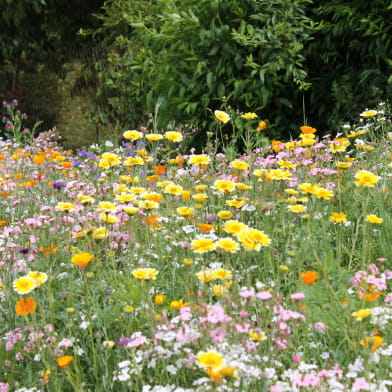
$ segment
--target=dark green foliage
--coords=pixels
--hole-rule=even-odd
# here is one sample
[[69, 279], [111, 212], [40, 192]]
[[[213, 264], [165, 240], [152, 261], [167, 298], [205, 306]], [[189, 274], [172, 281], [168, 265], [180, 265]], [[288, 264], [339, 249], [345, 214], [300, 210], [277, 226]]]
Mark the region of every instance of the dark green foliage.
[[[289, 92], [293, 90], [301, 91], [308, 87], [304, 67], [303, 46], [310, 39], [314, 28], [310, 19], [305, 16], [307, 1], [290, 0], [280, 1], [253, 1], [186, 0], [179, 2], [163, 0], [146, 3], [142, 1], [108, 1], [103, 19], [104, 28], [101, 32], [113, 34], [112, 28], [122, 30], [121, 34], [116, 35], [109, 59], [108, 83], [117, 93], [112, 102], [127, 123], [134, 126], [143, 121], [141, 114], [154, 111], [156, 104], [160, 104], [158, 118], [162, 127], [172, 120], [179, 122], [190, 122], [205, 130], [212, 121], [209, 110], [221, 108], [223, 96], [229, 105], [241, 111], [256, 111], [264, 116], [274, 113], [274, 122], [288, 125], [289, 119], [284, 115], [293, 107]], [[126, 22], [132, 28], [123, 34]]]
[[370, 2], [363, 0], [352, 0], [348, 1], [334, 0], [324, 0], [316, 2], [317, 7], [310, 8], [308, 15], [311, 19], [321, 23], [322, 28], [314, 32], [314, 40], [306, 47], [306, 67], [312, 87], [307, 93], [307, 113], [309, 121], [316, 126], [320, 126], [325, 129], [336, 129], [337, 125], [343, 121], [349, 121], [358, 118], [358, 114], [367, 107], [375, 107], [380, 102], [392, 96], [392, 5], [390, 1], [378, 0]]

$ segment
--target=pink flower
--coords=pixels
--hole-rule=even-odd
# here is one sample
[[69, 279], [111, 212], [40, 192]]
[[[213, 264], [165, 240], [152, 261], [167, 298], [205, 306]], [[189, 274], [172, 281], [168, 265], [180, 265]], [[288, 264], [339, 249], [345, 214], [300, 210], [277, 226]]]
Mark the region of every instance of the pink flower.
[[252, 289], [250, 290], [244, 290], [239, 293], [240, 296], [246, 299], [248, 299], [254, 296], [255, 295], [255, 291]]
[[289, 296], [293, 299], [298, 300], [305, 298], [305, 294], [301, 292], [296, 293], [291, 294], [291, 296]]
[[271, 385], [270, 392], [283, 392], [283, 390], [281, 386], [279, 385], [273, 385], [272, 387]]
[[137, 347], [143, 344], [148, 339], [142, 335], [140, 336], [138, 336], [132, 339], [131, 340], [127, 345], [127, 347]]
[[179, 317], [181, 321], [189, 321], [192, 317], [192, 315], [191, 308], [188, 306], [180, 309], [180, 315]]
[[298, 386], [303, 387], [313, 387], [317, 386], [320, 382], [320, 378], [317, 376], [310, 374], [304, 374], [306, 375], [301, 375], [296, 377], [295, 380], [295, 382]]
[[222, 341], [226, 335], [226, 333], [222, 328], [218, 327], [210, 332], [210, 336], [212, 339], [214, 343], [218, 343]]
[[4, 383], [0, 382], [0, 392], [8, 392], [9, 390], [9, 385], [8, 383]]
[[243, 333], [248, 333], [248, 332], [250, 328], [250, 324], [246, 323], [241, 323], [243, 324], [235, 324], [235, 328], [236, 328], [238, 332]]
[[60, 348], [63, 347], [65, 348], [72, 347], [73, 343], [70, 339], [65, 338], [63, 339], [58, 343], [58, 347]]
[[365, 379], [361, 378], [354, 382], [353, 386], [354, 390], [358, 390], [359, 391], [368, 389], [368, 384]]
[[317, 375], [320, 377], [327, 378], [331, 377], [331, 375], [328, 371], [324, 370], [320, 370], [322, 371], [319, 371]]
[[272, 296], [270, 292], [266, 291], [262, 292], [260, 292], [256, 294], [256, 297], [263, 300], [267, 300], [271, 298]]
[[377, 275], [379, 274], [379, 270], [377, 266], [373, 263], [374, 264], [370, 264], [368, 267], [368, 269], [373, 275]]

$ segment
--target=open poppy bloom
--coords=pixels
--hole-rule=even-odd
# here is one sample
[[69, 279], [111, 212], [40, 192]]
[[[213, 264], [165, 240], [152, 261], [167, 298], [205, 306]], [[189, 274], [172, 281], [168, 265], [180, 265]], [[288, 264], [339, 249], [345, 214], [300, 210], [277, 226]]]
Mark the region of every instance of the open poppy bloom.
[[66, 356], [62, 356], [57, 358], [57, 361], [58, 367], [66, 367], [71, 364], [73, 360], [73, 356], [67, 355]]
[[35, 313], [36, 307], [36, 301], [32, 299], [29, 297], [23, 297], [18, 300], [18, 301], [15, 307], [16, 314], [20, 316], [23, 316], [31, 313]]
[[302, 280], [303, 280], [305, 284], [310, 286], [311, 285], [319, 278], [317, 272], [313, 271], [307, 271], [303, 273], [302, 272], [300, 276]]

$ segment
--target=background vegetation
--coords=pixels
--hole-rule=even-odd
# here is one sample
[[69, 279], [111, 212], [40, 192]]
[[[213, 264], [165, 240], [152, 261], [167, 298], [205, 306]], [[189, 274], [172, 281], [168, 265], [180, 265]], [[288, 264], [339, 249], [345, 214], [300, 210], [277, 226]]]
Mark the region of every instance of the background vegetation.
[[31, 120], [43, 119], [42, 129], [56, 125], [61, 133], [67, 136], [67, 146], [72, 147], [121, 134], [123, 130], [146, 125], [162, 129], [173, 123], [194, 124], [204, 136], [210, 124], [211, 110], [231, 107], [243, 112], [254, 111], [269, 122], [269, 137], [284, 138], [300, 123], [307, 122], [324, 132], [335, 131], [343, 122], [352, 121], [359, 112], [391, 97], [391, 76], [392, 52], [390, 39], [392, 28], [392, 7], [389, 1], [351, 1], [271, 0], [258, 1], [252, 0], [209, 1], [127, 0], [86, 1], [81, 5], [77, 1], [31, 0], [2, 0], [0, 70], [1, 80], [0, 93], [3, 97], [21, 99], [23, 108], [32, 115]]

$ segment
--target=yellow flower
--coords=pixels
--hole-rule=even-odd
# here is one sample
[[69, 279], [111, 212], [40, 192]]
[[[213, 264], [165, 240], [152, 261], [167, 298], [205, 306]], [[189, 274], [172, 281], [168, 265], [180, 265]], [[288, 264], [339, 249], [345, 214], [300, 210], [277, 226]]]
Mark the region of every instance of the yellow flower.
[[224, 364], [224, 358], [218, 353], [214, 351], [210, 351], [208, 352], [199, 352], [197, 355], [196, 359], [196, 363], [201, 367], [206, 370], [208, 370], [220, 367]]
[[143, 157], [137, 156], [134, 157], [131, 156], [127, 158], [126, 159], [124, 162], [124, 166], [130, 166], [143, 165], [144, 163]]
[[214, 279], [230, 279], [232, 276], [231, 272], [227, 270], [223, 269], [217, 269], [219, 270], [214, 270]]
[[130, 215], [134, 215], [138, 213], [139, 211], [139, 209], [135, 207], [131, 207], [125, 206], [124, 208], [123, 206], [123, 211], [126, 213]]
[[232, 218], [233, 214], [231, 211], [221, 210], [223, 211], [219, 211], [217, 214], [218, 217], [223, 220], [227, 220], [231, 218]]
[[329, 220], [334, 223], [338, 223], [347, 222], [347, 217], [345, 213], [343, 212], [333, 212], [330, 217]]
[[271, 241], [269, 237], [262, 231], [255, 229], [248, 229], [243, 230], [239, 232], [237, 236], [243, 247], [247, 250], [254, 250], [259, 251], [262, 246], [268, 246]]
[[235, 189], [235, 183], [229, 180], [216, 180], [213, 185], [213, 187], [217, 192], [222, 193], [230, 193], [234, 191]]
[[344, 169], [348, 168], [352, 166], [352, 163], [350, 162], [338, 162], [336, 163], [337, 167]]
[[126, 305], [123, 309], [124, 312], [126, 313], [130, 313], [134, 311], [134, 307], [130, 305]]
[[361, 309], [356, 312], [353, 312], [352, 315], [354, 317], [359, 321], [363, 321], [362, 320], [368, 317], [372, 314], [372, 311], [369, 309]]
[[307, 207], [302, 205], [290, 205], [286, 207], [288, 208], [287, 209], [295, 213], [299, 213], [304, 212], [307, 210]]
[[278, 161], [277, 163], [280, 167], [288, 169], [292, 169], [296, 168], [296, 165], [293, 163], [289, 161], [285, 161], [281, 160], [282, 161]]
[[139, 195], [145, 192], [146, 190], [146, 188], [142, 187], [131, 187], [129, 190], [129, 192], [133, 194], [137, 194]]
[[280, 265], [279, 268], [279, 270], [286, 273], [289, 272], [289, 268], [285, 265]]
[[195, 191], [198, 192], [206, 190], [208, 187], [208, 185], [204, 184], [200, 184], [195, 186]]
[[166, 298], [166, 295], [162, 294], [158, 294], [154, 296], [156, 297], [155, 298], [154, 300], [156, 305], [163, 305], [164, 302]]
[[238, 183], [237, 181], [236, 186], [236, 188], [240, 190], [246, 191], [247, 190], [251, 190], [253, 186], [242, 183]]
[[124, 203], [128, 203], [136, 199], [136, 196], [134, 194], [130, 194], [125, 193], [118, 195], [117, 194], [116, 198], [119, 202]]
[[98, 208], [99, 212], [102, 213], [108, 213], [113, 212], [116, 210], [117, 206], [113, 203], [104, 201], [104, 202], [99, 203]]
[[164, 137], [168, 140], [177, 143], [181, 142], [183, 140], [183, 136], [181, 133], [173, 131], [168, 131], [170, 132], [165, 132]]
[[236, 235], [242, 230], [247, 229], [247, 225], [245, 225], [245, 224], [235, 220], [229, 220], [225, 223], [224, 227], [224, 231], [230, 234]]
[[82, 204], [91, 204], [95, 202], [95, 200], [92, 196], [86, 195], [78, 195], [78, 201]]
[[266, 338], [266, 336], [262, 331], [258, 330], [250, 330], [249, 332], [249, 336], [252, 340], [261, 341], [265, 340]]
[[94, 256], [90, 253], [86, 252], [82, 252], [72, 256], [71, 261], [73, 264], [78, 265], [78, 266], [83, 268], [86, 267], [93, 258]]
[[178, 196], [182, 194], [183, 190], [183, 189], [180, 185], [172, 184], [168, 184], [164, 189], [164, 193], [169, 194], [176, 195]]
[[204, 202], [205, 201], [209, 198], [207, 194], [203, 193], [199, 193], [199, 194], [192, 195], [192, 199], [196, 201], [198, 203]]
[[230, 253], [234, 253], [238, 251], [240, 248], [238, 243], [232, 239], [230, 238], [220, 238], [222, 239], [218, 240], [216, 244], [218, 248]]
[[313, 194], [315, 192], [316, 186], [311, 184], [312, 183], [303, 183], [299, 185], [298, 184], [298, 189], [303, 193], [309, 194]]
[[[100, 167], [107, 168], [113, 167], [119, 165], [121, 162], [120, 158], [118, 155], [111, 153], [103, 153], [101, 157], [101, 159], [98, 166]], [[102, 165], [102, 166], [99, 165], [103, 164]]]
[[207, 155], [203, 154], [201, 155], [193, 155], [189, 158], [188, 163], [191, 165], [196, 165], [200, 166], [209, 164], [210, 162], [210, 157]]
[[224, 123], [228, 123], [226, 122], [230, 121], [230, 117], [228, 113], [219, 110], [215, 110], [214, 113], [215, 117], [221, 122]]
[[237, 199], [233, 199], [231, 200], [227, 200], [226, 203], [228, 206], [233, 207], [238, 209], [242, 207], [245, 203], [245, 201], [243, 200]]
[[365, 170], [360, 170], [362, 171], [359, 171], [355, 174], [356, 184], [358, 186], [374, 187], [377, 182], [379, 181], [379, 177], [370, 172]]
[[375, 110], [367, 110], [363, 112], [359, 115], [362, 117], [369, 118], [369, 117], [373, 117], [379, 113]]
[[136, 279], [143, 280], [155, 280], [159, 272], [155, 269], [149, 268], [142, 268], [144, 269], [140, 269], [134, 270], [133, 269], [132, 274]]
[[248, 112], [243, 114], [242, 113], [241, 118], [248, 120], [256, 119], [258, 117], [256, 113]]
[[13, 281], [13, 287], [15, 291], [19, 294], [25, 294], [29, 293], [37, 287], [36, 281], [29, 277], [22, 277]]
[[202, 238], [192, 240], [191, 244], [191, 248], [197, 253], [204, 253], [215, 250], [216, 246], [215, 242], [211, 239], [206, 237], [200, 237]]
[[315, 197], [320, 199], [329, 200], [333, 197], [333, 191], [325, 188], [319, 187], [315, 187], [314, 194]]
[[191, 266], [193, 264], [193, 260], [189, 258], [184, 258], [183, 260], [183, 264], [187, 266]]
[[107, 228], [101, 227], [96, 229], [95, 229], [92, 234], [93, 239], [97, 240], [101, 240], [107, 238], [109, 234], [109, 231], [105, 229]]
[[249, 164], [243, 161], [239, 160], [235, 160], [230, 163], [230, 165], [231, 167], [237, 170], [242, 171], [247, 170], [249, 168]]
[[149, 134], [145, 135], [145, 138], [150, 141], [158, 141], [163, 139], [163, 135], [159, 134]]
[[71, 203], [65, 202], [60, 203], [59, 202], [55, 208], [57, 211], [70, 212], [74, 211], [75, 209], [75, 205]]
[[36, 288], [40, 286], [47, 281], [48, 277], [46, 273], [43, 272], [33, 271], [29, 273], [28, 272], [27, 277], [33, 279], [36, 284]]
[[177, 301], [171, 301], [169, 307], [173, 309], [178, 311], [179, 310], [184, 307], [188, 306], [190, 304], [188, 303], [184, 303], [184, 301], [185, 300], [181, 299]]
[[159, 208], [159, 204], [157, 202], [148, 200], [143, 200], [145, 201], [140, 201], [140, 203], [138, 205], [140, 209], [146, 209], [148, 210], [155, 209]]
[[194, 212], [194, 209], [191, 207], [187, 207], [183, 206], [185, 207], [178, 207], [176, 210], [177, 214], [182, 217], [189, 217], [193, 216]]
[[227, 287], [221, 284], [214, 284], [212, 287], [212, 291], [214, 295], [218, 297], [223, 295], [228, 291]]
[[115, 216], [107, 214], [100, 214], [100, 217], [103, 222], [110, 224], [118, 223], [120, 221]]
[[375, 215], [371, 214], [369, 214], [368, 216], [367, 214], [366, 221], [373, 224], [379, 224], [383, 223], [383, 218], [381, 218]]
[[201, 270], [195, 274], [198, 279], [204, 283], [208, 283], [216, 279], [215, 273], [214, 270]]
[[128, 130], [130, 131], [126, 131], [123, 133], [123, 137], [128, 140], [135, 141], [139, 139], [143, 138], [143, 133], [140, 132], [135, 130]]
[[292, 189], [286, 189], [284, 190], [285, 192], [286, 193], [293, 196], [298, 195], [298, 192], [296, 190]]

